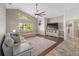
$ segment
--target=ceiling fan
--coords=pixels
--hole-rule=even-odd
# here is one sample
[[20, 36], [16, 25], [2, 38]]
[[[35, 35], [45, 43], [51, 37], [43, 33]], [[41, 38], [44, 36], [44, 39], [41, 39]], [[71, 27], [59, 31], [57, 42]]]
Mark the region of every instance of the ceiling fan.
[[47, 14], [45, 14], [45, 11], [40, 12], [38, 9], [38, 3], [36, 3], [35, 7], [36, 5], [36, 13], [33, 14], [36, 16], [40, 16], [41, 17]]

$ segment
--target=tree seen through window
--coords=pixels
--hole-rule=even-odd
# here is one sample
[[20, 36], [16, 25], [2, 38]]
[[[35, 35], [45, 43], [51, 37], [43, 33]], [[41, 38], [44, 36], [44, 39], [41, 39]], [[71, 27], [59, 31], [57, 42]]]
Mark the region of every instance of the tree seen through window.
[[30, 31], [34, 28], [32, 28], [32, 24], [30, 23], [19, 23], [19, 30], [23, 30], [26, 31], [26, 30]]

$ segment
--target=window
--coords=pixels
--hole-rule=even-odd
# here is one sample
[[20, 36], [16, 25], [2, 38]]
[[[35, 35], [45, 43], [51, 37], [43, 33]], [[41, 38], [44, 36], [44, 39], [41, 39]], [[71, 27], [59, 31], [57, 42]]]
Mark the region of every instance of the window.
[[19, 23], [19, 30], [20, 30], [27, 31], [25, 30], [29, 31], [33, 30], [33, 27], [31, 23]]

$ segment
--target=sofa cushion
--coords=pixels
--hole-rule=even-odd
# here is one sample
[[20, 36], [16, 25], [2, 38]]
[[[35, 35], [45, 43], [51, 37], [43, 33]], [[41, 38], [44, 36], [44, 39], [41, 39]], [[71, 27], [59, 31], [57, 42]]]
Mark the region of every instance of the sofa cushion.
[[8, 47], [12, 47], [14, 45], [14, 41], [10, 36], [6, 36], [5, 39], [4, 44]]
[[5, 37], [10, 37], [10, 33], [9, 32], [5, 34]]
[[21, 43], [20, 38], [19, 34], [15, 33], [16, 34], [12, 33], [11, 32], [11, 36], [14, 41], [14, 43], [19, 43], [20, 41]]

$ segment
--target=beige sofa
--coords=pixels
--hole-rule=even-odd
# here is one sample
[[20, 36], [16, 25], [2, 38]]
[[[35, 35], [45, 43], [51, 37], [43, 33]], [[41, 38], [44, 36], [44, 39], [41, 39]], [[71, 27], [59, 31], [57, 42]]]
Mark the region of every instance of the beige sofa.
[[[20, 41], [15, 44], [14, 42], [15, 40], [11, 37], [10, 33], [8, 33], [5, 35], [5, 39], [2, 45], [2, 48], [5, 56], [31, 56], [31, 51], [33, 47], [32, 48], [31, 43], [26, 40], [25, 41], [22, 37], [21, 40], [23, 41]], [[16, 40], [17, 40], [17, 39], [16, 38]]]
[[35, 36], [35, 33], [32, 31], [20, 31], [19, 34], [25, 38]]

